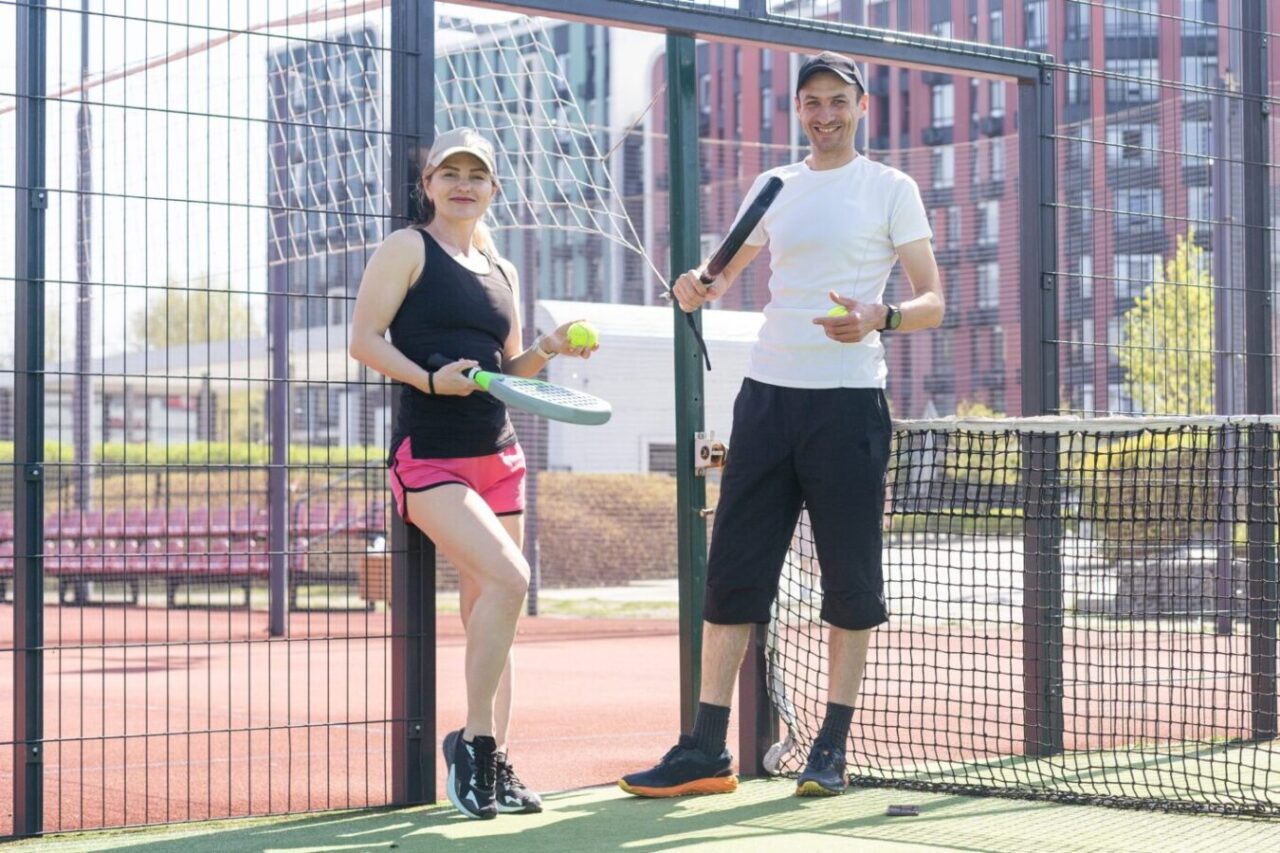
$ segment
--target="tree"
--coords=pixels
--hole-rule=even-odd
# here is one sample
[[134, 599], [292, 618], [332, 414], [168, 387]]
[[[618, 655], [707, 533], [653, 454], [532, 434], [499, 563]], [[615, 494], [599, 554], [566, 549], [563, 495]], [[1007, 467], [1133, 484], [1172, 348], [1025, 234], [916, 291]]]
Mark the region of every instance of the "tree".
[[1144, 413], [1184, 415], [1209, 414], [1214, 411], [1214, 292], [1209, 260], [1195, 241], [1195, 233], [1192, 229], [1185, 237], [1178, 237], [1175, 255], [1157, 273], [1157, 280], [1148, 285], [1125, 315], [1125, 345], [1118, 352], [1119, 362], [1126, 372], [1126, 385], [1139, 410]]
[[136, 311], [131, 320], [132, 341], [141, 348], [163, 348], [172, 346], [257, 337], [263, 334], [261, 322], [251, 313], [248, 294], [229, 292], [225, 281], [213, 284], [206, 275], [193, 280], [188, 288], [171, 280], [160, 294], [149, 299], [146, 309]]

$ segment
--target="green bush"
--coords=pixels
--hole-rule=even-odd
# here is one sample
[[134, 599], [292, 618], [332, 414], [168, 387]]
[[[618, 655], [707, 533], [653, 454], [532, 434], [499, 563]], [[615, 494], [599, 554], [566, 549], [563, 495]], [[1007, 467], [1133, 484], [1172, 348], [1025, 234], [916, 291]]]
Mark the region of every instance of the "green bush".
[[[100, 445], [95, 449], [95, 457], [99, 462], [114, 463], [189, 466], [228, 465], [266, 465], [270, 463], [271, 451], [268, 446], [259, 444], [202, 441], [179, 444], [129, 443], [113, 442]], [[291, 445], [288, 451], [289, 465], [358, 465], [378, 463], [385, 457], [386, 452], [383, 448], [361, 446], [341, 447], [306, 445]]]
[[[44, 445], [44, 461], [55, 463], [65, 463], [73, 461], [74, 457], [73, 449], [71, 445], [53, 440], [45, 440]], [[12, 463], [14, 459], [14, 441], [0, 441], [0, 463]]]
[[1174, 431], [1146, 432], [1100, 441], [1074, 459], [1080, 470], [1080, 515], [1101, 527], [1095, 535], [1117, 549], [1146, 551], [1215, 536], [1217, 520], [1222, 514], [1220, 495], [1221, 463], [1215, 455], [1220, 436], [1204, 430], [1182, 429]]

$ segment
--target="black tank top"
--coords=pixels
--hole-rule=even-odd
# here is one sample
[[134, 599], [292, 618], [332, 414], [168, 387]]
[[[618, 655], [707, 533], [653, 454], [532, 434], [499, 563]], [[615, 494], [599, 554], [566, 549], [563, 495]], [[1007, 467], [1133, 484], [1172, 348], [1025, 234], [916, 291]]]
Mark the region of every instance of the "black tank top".
[[[473, 359], [486, 371], [500, 372], [504, 346], [511, 330], [515, 311], [512, 285], [492, 254], [484, 253], [491, 270], [482, 276], [457, 263], [426, 231], [417, 228], [425, 244], [425, 260], [421, 275], [409, 289], [389, 328], [392, 345], [424, 369], [431, 355], [438, 353], [453, 359]], [[445, 395], [431, 396], [408, 384], [401, 386], [400, 407], [391, 446], [392, 456], [404, 438], [410, 438], [413, 458], [453, 458], [489, 455], [515, 443], [517, 437], [504, 404], [489, 394], [477, 391], [467, 396]]]

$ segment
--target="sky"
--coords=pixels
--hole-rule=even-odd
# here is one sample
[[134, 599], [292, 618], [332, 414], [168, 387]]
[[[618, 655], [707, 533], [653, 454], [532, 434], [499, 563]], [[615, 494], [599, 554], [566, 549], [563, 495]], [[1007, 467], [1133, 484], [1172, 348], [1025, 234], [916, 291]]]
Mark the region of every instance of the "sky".
[[[90, 0], [89, 45], [90, 80], [153, 63], [149, 70], [87, 88], [92, 107], [92, 175], [97, 196], [92, 207], [92, 280], [103, 284], [93, 289], [93, 354], [116, 352], [125, 347], [130, 318], [143, 309], [149, 289], [211, 277], [238, 291], [261, 293], [266, 285], [267, 219], [267, 55], [291, 38], [319, 38], [371, 22], [385, 34], [389, 23], [389, 5], [375, 0], [349, 5], [359, 13], [342, 18], [262, 27], [268, 22], [285, 22], [310, 10], [343, 10], [342, 0], [281, 0], [203, 4]], [[70, 359], [77, 293], [75, 204], [78, 90], [48, 102], [47, 185], [52, 189], [47, 217], [47, 302], [62, 328], [47, 329], [54, 348]], [[13, 235], [16, 131], [14, 62], [0, 63], [0, 234]], [[52, 94], [77, 85], [80, 78], [80, 14], [49, 11], [48, 91]], [[14, 240], [0, 238], [0, 353], [0, 370], [12, 366]], [[615, 68], [646, 66], [663, 44], [659, 35], [616, 30]], [[649, 102], [644, 77], [619, 74], [614, 118], [623, 125]], [[0, 4], [0, 56], [15, 55], [16, 9]], [[511, 18], [512, 14], [438, 3], [436, 13], [489, 22]], [[188, 58], [162, 61], [188, 48], [197, 49]]]

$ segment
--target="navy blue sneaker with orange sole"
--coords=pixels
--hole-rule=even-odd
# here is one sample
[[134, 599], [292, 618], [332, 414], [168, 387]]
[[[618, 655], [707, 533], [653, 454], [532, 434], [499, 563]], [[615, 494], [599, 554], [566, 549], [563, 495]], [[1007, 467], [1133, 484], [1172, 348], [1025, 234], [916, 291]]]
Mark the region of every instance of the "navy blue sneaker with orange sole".
[[730, 793], [737, 789], [738, 778], [732, 771], [732, 756], [727, 749], [714, 757], [695, 747], [692, 737], [682, 734], [677, 745], [667, 752], [657, 765], [648, 770], [626, 775], [619, 780], [619, 787], [624, 791], [635, 796], [657, 798], [689, 795]]

